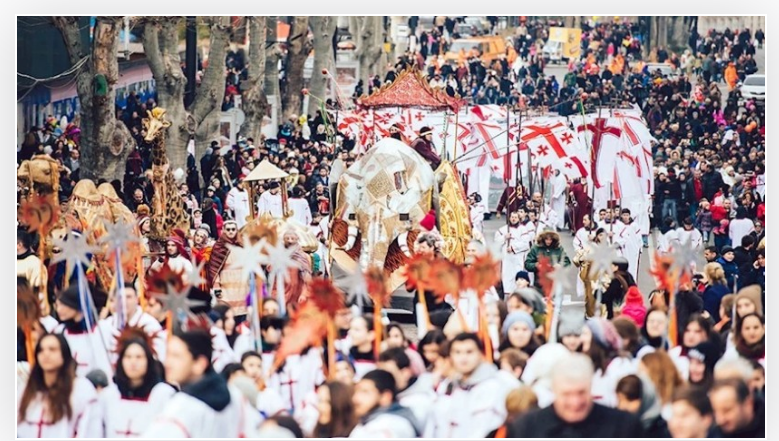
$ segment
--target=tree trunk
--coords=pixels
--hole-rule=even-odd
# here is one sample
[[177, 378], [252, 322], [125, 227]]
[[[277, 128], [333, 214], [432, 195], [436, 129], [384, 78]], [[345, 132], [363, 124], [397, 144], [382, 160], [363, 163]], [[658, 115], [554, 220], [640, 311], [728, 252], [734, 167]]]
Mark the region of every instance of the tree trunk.
[[327, 76], [321, 73], [325, 68], [335, 76], [335, 61], [333, 58], [333, 44], [332, 39], [336, 29], [337, 18], [330, 16], [310, 16], [311, 25], [314, 37], [314, 62], [311, 80], [309, 89], [311, 95], [318, 104], [317, 98], [326, 100], [327, 96]]
[[231, 29], [229, 17], [225, 16], [211, 17], [206, 20], [210, 27], [210, 36], [208, 65], [203, 75], [201, 83], [197, 88], [195, 99], [189, 110], [197, 128], [195, 134], [196, 158], [201, 157], [212, 140], [219, 140], [219, 133], [221, 109], [225, 94], [226, 74], [225, 64]]
[[186, 145], [189, 139], [189, 135], [194, 133], [195, 127], [189, 120], [184, 104], [184, 97], [187, 81], [181, 66], [181, 60], [179, 54], [179, 45], [178, 30], [184, 17], [153, 17], [145, 23], [143, 40], [144, 52], [156, 83], [158, 102], [159, 107], [166, 109], [166, 116], [171, 124], [166, 133], [165, 143], [167, 156], [172, 170], [179, 168], [186, 170], [186, 160], [187, 156]]
[[359, 79], [362, 80], [367, 93], [370, 76], [371, 60], [372, 58], [371, 53], [375, 50], [372, 48], [374, 41], [373, 37], [374, 31], [374, 26], [372, 25], [373, 17], [359, 16], [354, 16], [350, 18], [350, 33], [357, 38], [355, 42], [356, 48], [355, 55], [359, 62]]
[[278, 16], [270, 16], [266, 18], [266, 26], [267, 36], [265, 70], [265, 92], [267, 96], [275, 96], [278, 101], [279, 95], [279, 74], [278, 63], [281, 53], [279, 49], [277, 30]]
[[[97, 17], [91, 49], [89, 53], [82, 42], [78, 17], [53, 17], [53, 22], [60, 32], [67, 48], [71, 64], [85, 63], [76, 75], [76, 86], [80, 104], [80, 117], [82, 165], [80, 169], [80, 177], [94, 180], [101, 179], [111, 180], [123, 178], [127, 156], [135, 148], [135, 143], [129, 131], [122, 121], [116, 119], [115, 108], [115, 85], [118, 79], [118, 38], [122, 23], [122, 17]], [[104, 94], [97, 95], [98, 78], [104, 78], [107, 87]], [[88, 55], [92, 56], [85, 62], [81, 60]]]
[[186, 171], [187, 145], [191, 135], [196, 139], [197, 157], [214, 140], [218, 137], [221, 106], [224, 97], [226, 70], [224, 66], [229, 37], [229, 17], [214, 17], [207, 20], [210, 26], [210, 53], [208, 66], [196, 91], [195, 99], [188, 110], [184, 105], [184, 97], [186, 78], [181, 68], [181, 60], [179, 54], [179, 44], [178, 31], [183, 17], [155, 17], [146, 22], [143, 41], [145, 53], [157, 86], [159, 106], [166, 109], [171, 126], [167, 129], [166, 144], [168, 159], [173, 170], [180, 168]]
[[242, 108], [245, 113], [245, 120], [241, 130], [241, 134], [258, 142], [260, 138], [263, 118], [266, 114], [268, 103], [265, 93], [266, 63], [267, 21], [265, 17], [248, 17], [249, 46], [248, 61], [248, 81], [241, 83], [244, 87], [243, 93]]
[[295, 16], [291, 25], [287, 45], [288, 49], [286, 62], [285, 73], [286, 87], [283, 96], [282, 105], [284, 122], [293, 115], [299, 115], [302, 107], [302, 92], [304, 81], [303, 73], [305, 62], [311, 50], [311, 46], [308, 40], [308, 16]]

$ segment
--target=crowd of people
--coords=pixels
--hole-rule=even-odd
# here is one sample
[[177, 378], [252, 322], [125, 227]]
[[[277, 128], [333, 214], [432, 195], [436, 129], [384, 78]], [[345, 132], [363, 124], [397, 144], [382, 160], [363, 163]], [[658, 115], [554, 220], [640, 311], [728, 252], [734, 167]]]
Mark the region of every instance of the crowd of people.
[[[17, 234], [17, 300], [21, 312], [36, 309], [43, 286], [52, 303], [17, 327], [17, 437], [437, 437], [677, 437], [765, 437], [765, 113], [762, 106], [731, 91], [724, 106], [717, 79], [727, 77], [726, 61], [751, 71], [755, 46], [764, 44], [763, 32], [711, 32], [694, 40], [689, 55], [653, 49], [649, 61], [677, 63], [688, 74], [672, 79], [642, 67], [640, 41], [632, 24], [584, 25], [583, 48], [599, 40], [598, 50], [585, 50], [562, 81], [546, 76], [538, 42], [548, 37], [547, 22], [521, 22], [506, 53], [487, 66], [475, 55], [451, 64], [438, 61], [457, 31], [456, 20], [441, 18], [429, 32], [412, 25], [419, 49], [402, 58], [386, 77], [414, 64], [426, 71], [432, 84], [474, 99], [473, 103], [523, 104], [565, 114], [614, 103], [635, 102], [642, 110], [657, 144], [653, 148], [656, 182], [651, 217], [659, 255], [667, 258], [681, 247], [691, 246], [708, 261], [675, 287], [660, 286], [650, 293], [639, 292], [636, 258], [650, 243], [637, 229], [630, 210], [612, 206], [594, 213], [582, 182], [568, 182], [558, 173], [551, 179], [552, 199], [545, 201], [541, 193], [529, 195], [522, 186], [506, 189], [496, 211], [508, 221], [493, 238], [503, 256], [500, 281], [483, 296], [486, 323], [483, 327], [467, 296], [455, 301], [438, 297], [409, 281], [405, 287], [430, 310], [428, 328], [414, 336], [399, 323], [378, 323], [353, 304], [333, 312], [334, 360], [328, 348], [309, 344], [296, 354], [278, 353], [283, 341], [294, 334], [296, 306], [305, 302], [312, 277], [331, 277], [327, 257], [332, 206], [330, 172], [335, 164], [348, 167], [360, 158], [352, 141], [332, 130], [332, 115], [294, 115], [279, 126], [277, 139], [242, 139], [227, 149], [214, 142], [200, 159], [191, 155], [176, 185], [190, 219], [188, 231], [172, 232], [159, 256], [145, 256], [143, 269], [150, 276], [166, 266], [189, 274], [202, 263], [204, 280], [189, 290], [192, 314], [176, 326], [161, 300], [146, 294], [138, 279], [125, 281], [118, 298], [90, 284], [97, 312], [83, 302], [77, 274], [71, 273], [70, 285], [60, 263], [40, 260], [40, 240], [20, 225]], [[254, 203], [258, 216], [284, 217], [283, 203], [319, 242], [319, 249], [309, 255], [300, 249], [300, 232], [280, 231], [280, 241], [295, 261], [283, 297], [265, 296], [256, 330], [246, 298], [250, 286], [237, 276], [239, 234]], [[124, 179], [110, 182], [137, 220], [139, 234], [148, 236], [153, 195], [152, 150], [140, 117], [157, 104], [130, 99], [120, 114], [138, 143], [128, 160]], [[65, 208], [80, 177], [79, 131], [72, 123], [61, 128], [53, 117], [45, 127], [31, 129], [18, 154], [19, 161], [44, 154], [60, 165], [59, 200]], [[585, 298], [582, 309], [565, 306], [555, 312], [544, 296], [544, 264], [550, 261], [558, 267], [577, 267], [576, 285], [568, 295]], [[278, 182], [264, 182], [250, 199], [246, 177], [265, 159], [289, 174], [285, 199]], [[431, 260], [443, 255], [434, 219], [424, 218], [412, 252]], [[475, 193], [468, 197], [474, 228], [480, 229], [489, 210], [480, 202], [488, 196]], [[432, 165], [441, 160], [430, 147], [432, 132], [423, 130], [414, 146]], [[465, 266], [474, 264], [488, 250], [487, 240], [468, 243]], [[239, 83], [244, 59], [228, 59], [228, 90]], [[567, 226], [574, 237], [574, 256], [562, 247], [561, 232]], [[619, 247], [610, 262], [597, 262], [605, 242]], [[608, 276], [592, 277], [590, 268], [611, 266]], [[578, 215], [567, 215], [576, 204]]]

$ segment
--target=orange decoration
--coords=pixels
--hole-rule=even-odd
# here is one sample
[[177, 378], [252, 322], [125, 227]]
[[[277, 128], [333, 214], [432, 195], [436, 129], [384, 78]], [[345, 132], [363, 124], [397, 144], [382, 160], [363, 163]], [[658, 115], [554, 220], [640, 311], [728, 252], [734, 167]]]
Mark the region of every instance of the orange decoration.
[[473, 289], [480, 298], [501, 279], [498, 264], [489, 254], [484, 254], [476, 258], [472, 265], [463, 270], [463, 289]]
[[412, 287], [415, 288], [429, 280], [430, 276], [431, 261], [427, 258], [420, 254], [414, 254], [409, 260], [405, 270], [405, 276]]
[[146, 292], [150, 295], [167, 293], [171, 286], [175, 291], [182, 291], [184, 288], [183, 275], [183, 271], [174, 271], [167, 265], [162, 265], [161, 269], [157, 270], [153, 269], [149, 269], [149, 274], [146, 280]]
[[272, 372], [276, 372], [283, 364], [287, 357], [301, 353], [306, 349], [313, 346], [320, 346], [327, 331], [327, 319], [324, 313], [318, 310], [313, 303], [305, 303], [300, 308], [295, 315], [296, 317], [292, 326], [285, 334], [277, 351], [273, 367]]
[[312, 280], [309, 285], [310, 299], [321, 312], [325, 313], [332, 319], [338, 311], [344, 308], [345, 303], [344, 294], [334, 286], [331, 280], [317, 277]]
[[544, 295], [547, 299], [551, 298], [553, 284], [553, 280], [549, 276], [554, 270], [554, 269], [550, 262], [550, 259], [545, 256], [540, 256], [538, 259], [537, 269], [538, 277], [538, 282], [542, 289]]
[[463, 274], [462, 267], [445, 259], [436, 259], [431, 266], [430, 275], [430, 288], [437, 297], [442, 299], [448, 294], [452, 295], [455, 299], [459, 299], [459, 294], [463, 284]]

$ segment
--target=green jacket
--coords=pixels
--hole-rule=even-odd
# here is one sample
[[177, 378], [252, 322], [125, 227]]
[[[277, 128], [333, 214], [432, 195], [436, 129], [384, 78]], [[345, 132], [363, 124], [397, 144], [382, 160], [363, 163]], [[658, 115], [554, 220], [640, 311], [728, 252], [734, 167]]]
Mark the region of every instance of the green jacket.
[[565, 266], [570, 266], [571, 262], [564, 249], [561, 245], [554, 247], [547, 247], [538, 245], [534, 245], [528, 254], [525, 260], [525, 270], [534, 272], [534, 284], [536, 287], [540, 287], [538, 274], [538, 265], [540, 256], [545, 256], [550, 260], [550, 264], [554, 265], [560, 261]]

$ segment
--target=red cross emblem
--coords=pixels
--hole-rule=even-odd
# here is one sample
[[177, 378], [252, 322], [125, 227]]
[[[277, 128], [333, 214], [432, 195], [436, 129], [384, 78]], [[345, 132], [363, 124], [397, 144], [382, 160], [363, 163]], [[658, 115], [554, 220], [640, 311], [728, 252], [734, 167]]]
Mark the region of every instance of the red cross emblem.
[[606, 135], [611, 135], [620, 138], [622, 133], [621, 129], [614, 127], [610, 127], [606, 125], [608, 119], [602, 118], [595, 118], [595, 124], [586, 124], [578, 126], [578, 131], [581, 132], [587, 130], [591, 131], [593, 133], [591, 154], [591, 169], [594, 185], [598, 188], [602, 187], [598, 179], [597, 172], [597, 166], [600, 153], [602, 137]]
[[573, 137], [570, 133], [566, 132], [561, 138], [566, 144], [570, 144], [573, 138]]
[[573, 166], [570, 162], [566, 162], [564, 165], [564, 167], [568, 169], [572, 169], [573, 167]]
[[131, 426], [132, 420], [128, 420], [127, 425], [127, 429], [124, 431], [116, 431], [114, 432], [118, 435], [122, 435], [119, 437], [126, 438], [138, 437], [142, 434], [138, 432], [133, 432]]
[[417, 120], [421, 122], [424, 118], [424, 117], [423, 113], [419, 112], [414, 115], [414, 116]]
[[546, 156], [548, 155], [549, 147], [547, 146], [541, 146], [538, 148], [538, 152], [539, 156]]

